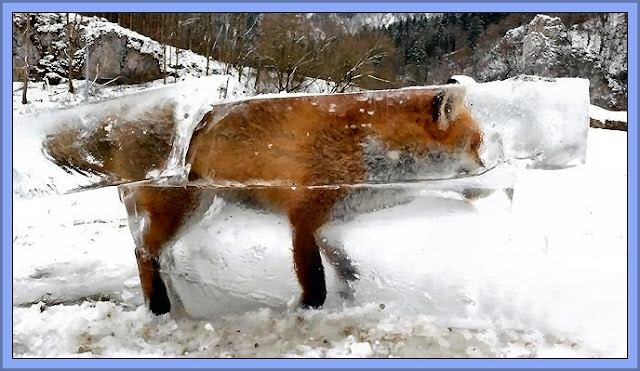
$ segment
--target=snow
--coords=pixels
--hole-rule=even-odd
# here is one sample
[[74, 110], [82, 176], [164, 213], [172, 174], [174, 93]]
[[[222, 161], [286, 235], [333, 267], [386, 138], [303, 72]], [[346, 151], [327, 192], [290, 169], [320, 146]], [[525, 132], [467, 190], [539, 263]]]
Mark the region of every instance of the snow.
[[[248, 297], [225, 297], [234, 305], [229, 312], [202, 319], [154, 317], [143, 309], [133, 250], [134, 245], [126, 225], [126, 214], [115, 189], [109, 188], [62, 196], [49, 196], [30, 199], [14, 198], [14, 355], [21, 357], [509, 357], [625, 357], [626, 346], [626, 133], [590, 128], [587, 164], [573, 168], [553, 171], [529, 170], [519, 176], [511, 212], [504, 211], [508, 204], [498, 193], [471, 206], [451, 208], [447, 215], [425, 209], [435, 201], [427, 196], [405, 205], [361, 216], [349, 222], [329, 226], [326, 236], [344, 240], [365, 276], [355, 284], [355, 302], [345, 304], [337, 295], [335, 281], [329, 274], [330, 294], [325, 309], [307, 312], [294, 308], [297, 292], [287, 247], [281, 243], [289, 238], [280, 218], [235, 208], [220, 211], [236, 221], [203, 227], [189, 238], [197, 240], [209, 229], [217, 228], [225, 235], [212, 237], [229, 244], [254, 241], [254, 245], [236, 245], [236, 258], [257, 254], [244, 265], [228, 262], [228, 268], [217, 273], [230, 277], [255, 274], [255, 280], [244, 282], [244, 290], [265, 289], [271, 297], [286, 297], [289, 301], [270, 306]], [[512, 230], [489, 225], [469, 226], [467, 221], [481, 221], [492, 215], [494, 223], [511, 223]], [[232, 254], [222, 245], [216, 255]], [[258, 229], [248, 234], [242, 224]], [[275, 272], [276, 280], [263, 270]], [[489, 245], [491, 239], [503, 245]], [[460, 225], [466, 225], [461, 237]]]
[[590, 117], [597, 120], [601, 122], [612, 121], [627, 122], [627, 111], [610, 111], [594, 105], [590, 105]]
[[449, 81], [456, 81], [454, 82], [460, 84], [464, 85], [475, 84], [476, 82], [472, 77], [464, 75], [452, 75], [449, 79]]

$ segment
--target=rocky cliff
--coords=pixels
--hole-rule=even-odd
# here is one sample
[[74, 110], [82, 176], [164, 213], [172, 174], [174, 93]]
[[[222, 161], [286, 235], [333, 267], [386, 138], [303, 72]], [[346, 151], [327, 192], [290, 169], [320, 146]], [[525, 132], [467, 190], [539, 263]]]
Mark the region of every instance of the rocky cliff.
[[503, 79], [521, 74], [527, 74], [545, 77], [584, 77], [590, 80], [590, 92], [592, 103], [611, 110], [627, 110], [627, 19], [624, 13], [596, 14], [586, 22], [570, 26], [563, 24], [560, 18], [543, 15], [537, 15], [531, 22], [510, 30], [500, 39], [486, 48], [479, 48], [471, 55], [462, 55], [454, 52], [446, 57], [442, 64], [453, 74], [462, 72], [482, 82]]
[[[154, 80], [162, 77], [160, 62], [162, 53], [160, 46], [147, 37], [125, 29], [98, 17], [82, 17], [70, 13], [69, 20], [72, 36], [69, 41], [68, 34], [69, 30], [66, 13], [35, 13], [28, 15], [24, 13], [15, 13], [13, 19], [13, 80], [22, 80], [25, 62], [29, 65], [31, 77], [39, 80], [45, 78], [52, 84], [57, 84], [68, 76], [69, 61], [72, 60], [72, 73], [74, 78], [85, 78], [101, 80], [114, 80], [118, 83], [134, 84]], [[88, 65], [86, 55], [88, 51]]]

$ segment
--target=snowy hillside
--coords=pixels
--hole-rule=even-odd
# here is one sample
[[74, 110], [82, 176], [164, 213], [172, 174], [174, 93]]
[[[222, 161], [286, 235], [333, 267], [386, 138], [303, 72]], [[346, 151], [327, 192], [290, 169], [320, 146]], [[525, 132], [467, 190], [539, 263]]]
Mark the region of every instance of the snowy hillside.
[[[21, 67], [24, 63], [20, 58], [29, 52], [32, 80], [28, 88], [27, 98], [31, 105], [13, 105], [19, 114], [34, 113], [48, 108], [71, 106], [85, 102], [92, 102], [163, 85], [161, 69], [164, 45], [155, 40], [101, 18], [82, 16], [69, 12], [69, 22], [78, 29], [79, 46], [74, 54], [74, 79], [75, 94], [68, 94], [67, 73], [68, 61], [63, 58], [68, 49], [66, 13], [34, 13], [35, 33], [33, 41], [25, 36], [24, 13], [15, 13], [13, 32], [17, 39], [14, 45], [14, 80], [13, 84], [14, 102], [19, 103], [23, 77]], [[215, 60], [207, 61], [206, 57], [187, 50], [165, 45], [167, 84], [213, 75], [225, 79], [225, 84], [219, 84], [220, 99], [239, 95], [248, 96], [255, 94], [255, 78], [249, 66], [242, 71]], [[299, 91], [322, 92], [330, 90], [326, 82], [320, 79], [306, 79]], [[260, 86], [260, 91], [276, 93], [270, 87]], [[126, 85], [113, 85], [115, 80]], [[87, 67], [87, 49], [89, 53], [89, 62]], [[145, 68], [156, 72], [144, 72]]]

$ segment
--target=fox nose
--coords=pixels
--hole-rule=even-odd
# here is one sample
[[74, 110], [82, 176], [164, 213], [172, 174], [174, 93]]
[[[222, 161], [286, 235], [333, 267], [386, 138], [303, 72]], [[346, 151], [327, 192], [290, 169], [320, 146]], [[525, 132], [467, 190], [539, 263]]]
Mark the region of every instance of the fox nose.
[[474, 156], [472, 156], [474, 162], [482, 168], [485, 168], [485, 163], [478, 153], [475, 153]]
[[486, 169], [484, 161], [478, 156], [472, 156], [472, 158], [464, 165], [459, 170], [462, 175], [474, 175], [479, 173]]

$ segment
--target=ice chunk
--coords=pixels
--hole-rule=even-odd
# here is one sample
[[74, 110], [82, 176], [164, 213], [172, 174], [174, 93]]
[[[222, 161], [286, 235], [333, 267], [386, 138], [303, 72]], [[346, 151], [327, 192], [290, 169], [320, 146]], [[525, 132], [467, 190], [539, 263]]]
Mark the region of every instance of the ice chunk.
[[[149, 219], [148, 224], [182, 231], [180, 236], [168, 236], [163, 243], [170, 245], [160, 267], [174, 304], [182, 304], [187, 315], [204, 317], [264, 306], [285, 307], [297, 298], [296, 272], [305, 269], [298, 260], [295, 271], [291, 263], [291, 251], [315, 243], [330, 264], [337, 267], [335, 276], [329, 278], [330, 295], [350, 296], [348, 282], [359, 274], [358, 291], [375, 296], [388, 290], [389, 297], [412, 296], [416, 291], [439, 294], [449, 292], [450, 307], [458, 308], [460, 318], [472, 316], [477, 293], [456, 288], [414, 284], [402, 288], [404, 269], [383, 251], [364, 251], [378, 241], [350, 245], [351, 228], [332, 232], [330, 220], [341, 220], [357, 224], [362, 212], [375, 219], [378, 231], [384, 229], [387, 207], [402, 205], [404, 222], [391, 226], [385, 239], [387, 246], [415, 230], [425, 234], [431, 248], [459, 254], [461, 246], [466, 246], [465, 255], [480, 258], [484, 246], [492, 246], [497, 255], [510, 251], [506, 233], [514, 181], [510, 160], [525, 159], [536, 166], [565, 167], [584, 160], [585, 145], [578, 140], [566, 144], [562, 126], [571, 134], [585, 132], [589, 120], [565, 118], [557, 122], [524, 104], [530, 100], [550, 103], [538, 97], [538, 83], [546, 89], [557, 89], [556, 82], [523, 77], [491, 88], [493, 95], [478, 89], [466, 96], [464, 86], [416, 88], [339, 96], [301, 96], [273, 99], [258, 98], [225, 105], [222, 121], [216, 107], [206, 114], [191, 139], [187, 161], [191, 166], [190, 181], [202, 187], [167, 189], [163, 191], [130, 187], [135, 196], [125, 201], [130, 214], [144, 214], [148, 204], [153, 204], [154, 218], [164, 218], [158, 223]], [[487, 218], [469, 200], [484, 196], [502, 198], [501, 212], [492, 204]], [[136, 221], [141, 218], [131, 218], [133, 234], [157, 234]], [[567, 111], [579, 110], [584, 99], [565, 100]], [[367, 258], [378, 254], [386, 263], [363, 267]], [[371, 121], [373, 129], [360, 131], [359, 119]], [[581, 80], [569, 80], [568, 87], [588, 88]], [[517, 100], [492, 109], [477, 110], [511, 99]], [[423, 268], [430, 274], [441, 272], [436, 264]], [[458, 222], [465, 233], [450, 236]], [[567, 156], [556, 156], [567, 147], [575, 150]], [[438, 313], [438, 303], [430, 303], [429, 313]], [[168, 226], [166, 221], [178, 222], [187, 228]], [[356, 268], [351, 262], [349, 255], [360, 265]], [[479, 173], [481, 166], [492, 170]], [[391, 269], [382, 275], [380, 269]], [[215, 203], [222, 198], [226, 204]]]
[[[373, 300], [403, 302], [403, 313], [424, 313], [443, 318], [474, 318], [474, 293], [461, 292], [466, 285], [463, 272], [476, 259], [480, 261], [495, 259], [510, 250], [507, 241], [509, 229], [508, 220], [509, 201], [505, 193], [495, 192], [490, 203], [474, 205], [454, 194], [444, 195], [441, 188], [423, 189], [414, 186], [375, 188], [360, 188], [338, 203], [334, 220], [320, 230], [317, 240], [323, 247], [328, 294], [325, 308], [340, 308], [345, 302], [345, 297], [351, 295], [350, 305], [363, 305]], [[215, 211], [206, 213], [189, 227], [166, 252], [161, 262], [163, 276], [169, 284], [173, 304], [180, 305], [188, 316], [198, 318], [215, 318], [221, 315], [248, 311], [263, 307], [284, 308], [297, 304], [300, 291], [292, 261], [290, 227], [285, 215], [265, 213], [264, 209], [228, 202], [211, 206]], [[346, 250], [348, 258], [357, 263], [358, 279], [347, 285], [341, 277], [343, 269], [331, 255]], [[417, 293], [430, 293], [439, 300], [414, 300]], [[407, 269], [407, 256], [420, 257], [411, 268]], [[199, 190], [204, 194], [221, 192], [212, 190]], [[441, 275], [457, 278], [448, 282]], [[465, 231], [451, 236], [451, 230]], [[461, 265], [455, 269], [455, 260]]]
[[[14, 169], [26, 182], [18, 185], [18, 193], [35, 193], [52, 189], [57, 192], [64, 193], [78, 188], [104, 186], [144, 180], [154, 174], [160, 178], [183, 177], [186, 170], [184, 162], [185, 152], [194, 129], [203, 117], [219, 99], [210, 77], [193, 82], [152, 89], [101, 102], [80, 105], [72, 108], [38, 114], [14, 116], [13, 130], [14, 142], [13, 151]], [[129, 164], [125, 170], [118, 162]], [[61, 167], [56, 169], [51, 162]]]
[[322, 187], [386, 184], [461, 178], [480, 174], [513, 159], [523, 159], [535, 168], [560, 168], [584, 162], [589, 110], [588, 81], [580, 79], [543, 79], [526, 76], [494, 83], [421, 87], [334, 95], [280, 95], [273, 97], [258, 97], [219, 104], [217, 94], [206, 80], [151, 90], [101, 103], [89, 104], [45, 115], [16, 117], [14, 125], [19, 153], [13, 169], [22, 174], [29, 174], [29, 158], [38, 151], [40, 142], [46, 157], [73, 175], [65, 178], [49, 166], [40, 166], [52, 174], [37, 174], [53, 182], [59, 193], [80, 187], [92, 187], [139, 182], [176, 186], [194, 183], [201, 187], [294, 186]]
[[485, 137], [485, 144], [490, 147], [500, 143], [503, 150], [493, 149], [486, 156], [491, 161], [519, 159], [527, 161], [531, 168], [563, 168], [585, 163], [590, 104], [589, 95], [589, 80], [574, 78], [541, 78], [533, 76], [521, 76], [503, 81], [467, 85], [467, 99], [472, 113], [480, 124]]

